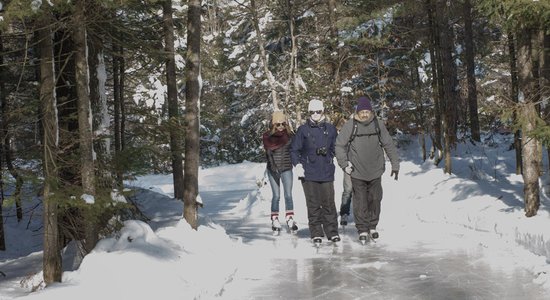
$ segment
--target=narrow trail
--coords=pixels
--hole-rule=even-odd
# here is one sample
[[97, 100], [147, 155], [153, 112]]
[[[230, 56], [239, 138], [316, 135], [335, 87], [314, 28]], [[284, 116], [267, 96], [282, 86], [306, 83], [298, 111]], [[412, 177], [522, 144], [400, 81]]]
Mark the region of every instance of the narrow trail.
[[[338, 247], [325, 240], [319, 250], [312, 246], [307, 228], [303, 224], [296, 235], [283, 231], [280, 236], [273, 236], [267, 222], [258, 224], [260, 218], [246, 218], [234, 211], [245, 191], [235, 191], [224, 195], [225, 203], [210, 203], [208, 198], [219, 199], [219, 195], [203, 193], [205, 204], [210, 205], [208, 218], [223, 226], [229, 235], [249, 246], [252, 254], [250, 264], [241, 265], [220, 296], [224, 299], [435, 299], [546, 299], [545, 291], [533, 283], [532, 274], [519, 267], [513, 270], [500, 270], [497, 264], [489, 263], [483, 246], [469, 244], [456, 248], [469, 232], [459, 228], [447, 235], [444, 242], [440, 236], [418, 238], [413, 232], [389, 230], [381, 231], [381, 238], [375, 243], [371, 242], [363, 246], [357, 240], [353, 222], [345, 228], [345, 233], [341, 230], [342, 241]], [[399, 247], [392, 245], [396, 240], [395, 234], [399, 235]], [[253, 198], [248, 209], [253, 211]]]

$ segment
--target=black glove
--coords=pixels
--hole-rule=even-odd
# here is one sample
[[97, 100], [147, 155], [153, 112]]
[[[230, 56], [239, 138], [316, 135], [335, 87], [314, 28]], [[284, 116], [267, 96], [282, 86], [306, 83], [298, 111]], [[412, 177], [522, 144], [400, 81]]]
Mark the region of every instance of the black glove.
[[397, 180], [398, 180], [398, 175], [399, 171], [397, 170], [392, 170], [390, 176], [394, 176], [394, 179]]

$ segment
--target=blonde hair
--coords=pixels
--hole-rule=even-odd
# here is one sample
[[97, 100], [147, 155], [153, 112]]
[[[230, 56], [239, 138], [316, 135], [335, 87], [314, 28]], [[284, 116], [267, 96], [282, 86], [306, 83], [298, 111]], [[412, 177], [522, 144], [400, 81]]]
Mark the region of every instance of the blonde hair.
[[[289, 135], [293, 135], [294, 133], [288, 122], [288, 120], [285, 122], [284, 123], [285, 129]], [[274, 123], [271, 123], [271, 127], [270, 134], [273, 134], [277, 132], [277, 128]]]

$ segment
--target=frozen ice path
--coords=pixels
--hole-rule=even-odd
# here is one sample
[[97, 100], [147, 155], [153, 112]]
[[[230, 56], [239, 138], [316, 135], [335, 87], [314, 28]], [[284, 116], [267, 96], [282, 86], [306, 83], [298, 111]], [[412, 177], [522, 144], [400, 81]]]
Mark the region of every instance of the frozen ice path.
[[[487, 264], [477, 262], [481, 253], [467, 253], [463, 250], [452, 250], [436, 255], [423, 255], [428, 250], [422, 247], [396, 252], [386, 250], [384, 246], [372, 245], [355, 247], [345, 245], [353, 241], [345, 240], [343, 244], [343, 251], [332, 255], [320, 255], [316, 258], [296, 259], [271, 259], [269, 275], [256, 282], [259, 277], [243, 276], [236, 295], [243, 289], [247, 291], [245, 299], [547, 299], [543, 290], [532, 282], [532, 276], [524, 270], [518, 269], [509, 274], [495, 269]], [[227, 287], [226, 297], [233, 298], [231, 287]], [[248, 266], [244, 266], [241, 271], [244, 275]]]
[[[266, 217], [257, 218], [260, 203], [237, 203], [247, 191], [223, 192], [224, 201], [220, 201], [220, 192], [203, 192], [202, 196], [210, 214], [206, 216], [224, 227], [230, 236], [241, 239], [251, 250], [250, 262], [240, 266], [221, 294], [221, 299], [500, 299], [548, 299], [545, 290], [533, 282], [533, 274], [522, 268], [520, 261], [512, 268], [500, 266], [499, 262], [515, 258], [509, 257], [507, 251], [489, 251], [482, 241], [485, 237], [481, 236], [469, 237], [479, 234], [463, 228], [442, 228], [441, 234], [420, 237], [414, 233], [424, 226], [435, 226], [431, 224], [417, 224], [409, 229], [405, 226], [396, 226], [380, 229], [381, 237], [377, 243], [370, 243], [364, 246], [358, 242], [353, 222], [342, 234], [343, 240], [337, 248], [325, 240], [319, 250], [311, 245], [308, 228], [303, 222], [296, 236], [283, 231], [280, 236], [273, 237]], [[260, 206], [266, 206], [265, 200]]]

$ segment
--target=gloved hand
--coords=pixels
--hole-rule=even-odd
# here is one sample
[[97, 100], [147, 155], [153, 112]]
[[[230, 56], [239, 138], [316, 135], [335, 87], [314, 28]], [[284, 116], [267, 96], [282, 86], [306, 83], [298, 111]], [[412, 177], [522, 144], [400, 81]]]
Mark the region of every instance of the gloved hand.
[[394, 176], [394, 179], [397, 180], [398, 180], [398, 175], [399, 171], [397, 170], [392, 170], [390, 176]]
[[297, 164], [294, 168], [294, 174], [299, 178], [303, 178], [305, 177], [304, 172], [304, 170], [302, 164]]
[[348, 161], [348, 162], [347, 166], [343, 169], [346, 174], [350, 175], [353, 171], [354, 169], [352, 163]]

